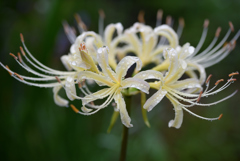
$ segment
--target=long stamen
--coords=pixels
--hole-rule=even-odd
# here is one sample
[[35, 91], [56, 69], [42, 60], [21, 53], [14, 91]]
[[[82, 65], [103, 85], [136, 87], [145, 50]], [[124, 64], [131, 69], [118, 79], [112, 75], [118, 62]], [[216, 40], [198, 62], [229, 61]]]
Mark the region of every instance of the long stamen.
[[100, 34], [103, 38], [104, 34], [104, 22], [105, 14], [103, 10], [101, 8], [99, 11], [99, 27], [98, 25], [99, 29], [99, 36]]
[[78, 29], [80, 33], [81, 34], [86, 31], [87, 31], [87, 28], [85, 24], [81, 19], [80, 15], [76, 14], [74, 14], [74, 16], [78, 24]]
[[155, 19], [157, 19], [156, 23], [156, 27], [160, 26], [162, 22], [163, 10], [159, 9], [157, 12], [157, 18]]
[[71, 28], [66, 21], [64, 21], [62, 22], [65, 33], [66, 34], [69, 41], [73, 44], [74, 43], [76, 39], [76, 35], [72, 29]]
[[180, 37], [181, 37], [184, 26], [185, 25], [184, 20], [183, 18], [179, 18], [179, 23], [177, 31], [178, 38], [180, 39]]
[[[46, 66], [41, 63], [34, 57], [33, 56], [29, 51], [26, 46], [24, 40], [23, 36], [21, 33], [20, 36], [23, 46], [25, 50], [28, 54], [33, 60], [37, 64], [43, 68], [49, 71], [48, 72], [48, 73], [52, 72], [53, 73], [57, 73], [61, 75], [70, 75], [74, 73], [75, 72], [64, 72], [52, 69]], [[26, 58], [26, 55], [23, 49], [22, 48], [21, 46], [20, 49], [24, 57]], [[35, 66], [37, 66], [36, 64]], [[38, 68], [40, 68], [39, 66]]]
[[139, 22], [144, 24], [145, 23], [145, 19], [144, 18], [145, 12], [142, 10], [141, 10], [138, 15], [138, 20]]
[[207, 18], [204, 22], [202, 35], [198, 44], [193, 54], [191, 55], [192, 57], [196, 55], [197, 53], [201, 48], [204, 42], [207, 35], [208, 28], [209, 22], [209, 21]]

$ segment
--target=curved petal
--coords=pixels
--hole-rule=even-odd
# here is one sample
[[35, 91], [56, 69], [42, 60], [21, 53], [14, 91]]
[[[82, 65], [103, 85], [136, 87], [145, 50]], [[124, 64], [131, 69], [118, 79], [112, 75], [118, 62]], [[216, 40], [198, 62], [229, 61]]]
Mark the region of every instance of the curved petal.
[[111, 87], [112, 86], [115, 84], [110, 80], [111, 79], [105, 76], [101, 76], [103, 75], [98, 74], [88, 71], [83, 71], [79, 73], [78, 76], [78, 80], [80, 80], [80, 81], [84, 79], [91, 79], [97, 82], [99, 82], [106, 85]]
[[122, 34], [123, 28], [122, 24], [121, 23], [117, 23], [115, 24], [109, 24], [106, 28], [104, 34], [105, 44], [108, 46], [110, 46], [111, 43], [113, 38], [113, 35], [116, 29], [118, 35]]
[[167, 38], [170, 44], [170, 46], [174, 48], [178, 46], [178, 37], [174, 30], [170, 27], [167, 25], [162, 25], [160, 26], [155, 28], [154, 31], [157, 34], [163, 36]]
[[123, 58], [118, 64], [116, 68], [116, 74], [119, 82], [120, 81], [121, 81], [122, 78], [126, 76], [124, 75], [126, 75], [128, 70], [132, 65], [136, 63], [137, 67], [136, 65], [136, 69], [137, 71], [141, 70], [142, 64], [141, 60], [137, 57], [131, 56], [127, 56]]
[[175, 116], [174, 120], [170, 120], [168, 126], [170, 127], [174, 127], [178, 129], [179, 128], [180, 128], [183, 121], [183, 111], [181, 105], [180, 105], [173, 99], [169, 97], [168, 97], [172, 104], [173, 104], [175, 112]]
[[206, 78], [206, 72], [204, 67], [198, 64], [190, 62], [189, 60], [187, 63], [187, 64], [192, 67], [196, 68], [199, 73], [200, 77], [199, 76], [199, 81], [201, 85], [205, 82]]
[[69, 61], [69, 55], [63, 55], [62, 57], [61, 55], [61, 60], [65, 68], [69, 71], [71, 71], [73, 69], [70, 64]]
[[67, 96], [70, 100], [74, 100], [76, 98], [72, 95], [76, 95], [76, 91], [74, 79], [74, 76], [70, 76], [68, 77], [67, 78], [65, 84], [65, 88]]
[[146, 82], [140, 79], [134, 78], [128, 78], [124, 80], [123, 80], [121, 84], [122, 86], [122, 88], [131, 88], [129, 87], [134, 88], [136, 88], [148, 94], [149, 92], [148, 93], [150, 86], [147, 82]]
[[60, 85], [61, 86], [56, 86], [53, 88], [54, 98], [54, 102], [59, 106], [63, 106], [68, 107], [68, 103], [70, 103], [65, 99], [64, 99], [58, 95], [59, 90], [63, 87]]
[[141, 71], [141, 72], [136, 74], [133, 78], [135, 78], [143, 80], [151, 79], [155, 79], [163, 81], [163, 74], [160, 72], [153, 70], [147, 70], [145, 71]]
[[117, 107], [119, 110], [121, 118], [122, 123], [127, 127], [129, 128], [134, 126], [129, 122], [131, 122], [131, 118], [130, 118], [126, 109], [126, 105], [122, 95], [119, 91], [115, 96], [114, 99], [117, 105]]
[[180, 80], [175, 83], [171, 85], [168, 85], [169, 87], [174, 89], [181, 90], [195, 88], [200, 89], [202, 88], [201, 83], [200, 85], [198, 79], [193, 78], [189, 78], [189, 79]]
[[108, 60], [108, 49], [107, 47], [103, 47], [98, 49], [97, 58], [98, 63], [101, 68], [103, 73], [104, 73], [104, 75], [109, 77], [110, 78], [115, 82], [117, 82], [116, 78], [116, 74], [113, 71], [109, 65]]
[[161, 88], [162, 89], [160, 89], [153, 95], [147, 100], [143, 107], [143, 108], [147, 110], [148, 112], [152, 110], [153, 108], [154, 107], [162, 100], [167, 93], [167, 91]]
[[170, 63], [168, 68], [168, 72], [165, 77], [165, 82], [168, 84], [174, 83], [176, 81], [183, 75], [187, 67], [187, 64], [185, 60], [181, 59], [178, 57], [178, 53], [172, 48], [164, 50], [164, 57], [167, 57], [169, 59], [169, 63]]

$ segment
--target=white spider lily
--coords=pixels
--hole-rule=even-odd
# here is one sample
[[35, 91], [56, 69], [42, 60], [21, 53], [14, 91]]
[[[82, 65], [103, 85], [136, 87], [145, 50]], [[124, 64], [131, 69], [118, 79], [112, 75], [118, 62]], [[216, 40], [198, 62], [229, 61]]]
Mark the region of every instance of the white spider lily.
[[[167, 25], [163, 25], [159, 26], [154, 29], [153, 29], [149, 26], [145, 25], [141, 23], [135, 23], [133, 26], [128, 29], [126, 29], [122, 37], [121, 36], [122, 41], [127, 42], [125, 43], [129, 44], [122, 48], [116, 49], [117, 50], [119, 55], [118, 56], [120, 59], [125, 56], [126, 53], [131, 52], [135, 53], [141, 60], [144, 66], [150, 63], [161, 63], [160, 59], [159, 54], [162, 54], [163, 50], [168, 47], [176, 48], [178, 45], [178, 37], [174, 30], [170, 27]], [[166, 38], [169, 43], [170, 44], [166, 44], [158, 43], [158, 39], [159, 37], [164, 38], [162, 37]], [[140, 33], [140, 38], [136, 35]]]
[[[20, 34], [22, 43], [23, 43], [23, 48], [21, 46], [20, 50], [25, 60], [23, 60], [20, 53], [18, 53], [18, 57], [11, 53], [10, 54], [16, 61], [20, 66], [37, 77], [31, 77], [18, 74], [10, 69], [8, 66], [4, 66], [0, 61], [0, 65], [9, 72], [11, 76], [12, 76], [19, 81], [28, 85], [32, 86], [49, 88], [53, 88], [54, 98], [55, 103], [60, 106], [68, 106], [68, 100], [61, 98], [58, 94], [63, 85], [66, 91], [67, 95], [70, 100], [74, 100], [76, 98], [72, 94], [76, 94], [75, 83], [74, 81], [77, 77], [78, 73], [84, 70], [88, 70], [98, 72], [98, 68], [92, 68], [93, 64], [95, 65], [93, 61], [85, 59], [90, 57], [86, 50], [82, 50], [74, 56], [70, 55], [64, 58], [69, 59], [67, 60], [62, 59], [63, 63], [68, 70], [72, 69], [73, 67], [75, 71], [61, 71], [50, 68], [44, 65], [40, 62], [30, 53], [25, 44], [22, 34]], [[50, 83], [41, 83], [43, 82], [52, 82]], [[24, 47], [25, 51], [23, 49]], [[61, 82], [61, 84], [58, 83]]]
[[[125, 101], [124, 100], [121, 91], [127, 88], [135, 88], [147, 93], [150, 87], [148, 83], [140, 79], [134, 78], [129, 78], [123, 79], [126, 75], [128, 70], [134, 63], [138, 64], [136, 68], [138, 72], [142, 66], [140, 58], [129, 56], [124, 57], [118, 64], [114, 72], [110, 67], [108, 63], [108, 49], [105, 47], [98, 49], [97, 58], [98, 64], [103, 72], [98, 73], [98, 74], [91, 71], [84, 71], [79, 73], [77, 80], [79, 81], [87, 79], [91, 79], [95, 81], [102, 86], [109, 86], [94, 93], [89, 93], [85, 97], [81, 98], [83, 106], [82, 111], [84, 112], [81, 112], [72, 105], [71, 106], [77, 113], [86, 115], [90, 115], [109, 105], [113, 99], [117, 105], [117, 109], [120, 113], [122, 122], [126, 127], [132, 127], [131, 120], [126, 109]], [[105, 102], [100, 105], [95, 105], [89, 103], [99, 99], [104, 99], [102, 98], [107, 98]], [[90, 109], [86, 111], [85, 105], [95, 109], [92, 113]], [[74, 97], [78, 98], [76, 95], [72, 94]]]
[[209, 90], [208, 89], [210, 81], [210, 77], [206, 82], [207, 87], [204, 91], [199, 94], [192, 94], [192, 91], [202, 90], [201, 85], [197, 79], [191, 78], [183, 80], [179, 80], [182, 76], [187, 68], [186, 62], [184, 60], [180, 59], [178, 53], [173, 49], [167, 49], [164, 53], [168, 60], [169, 60], [169, 64], [168, 71], [164, 77], [162, 73], [155, 71], [151, 70], [142, 72], [135, 75], [134, 78], [145, 79], [143, 80], [150, 79], [155, 79], [160, 80], [150, 84], [150, 86], [158, 90], [155, 94], [148, 99], [144, 105], [144, 108], [150, 111], [166, 96], [170, 100], [174, 107], [175, 113], [175, 119], [169, 122], [169, 127], [180, 128], [183, 120], [183, 110], [184, 110], [197, 117], [202, 119], [209, 120], [215, 120], [220, 119], [221, 115], [215, 118], [208, 118], [200, 116], [190, 111], [188, 108], [195, 105], [204, 106], [208, 106], [216, 104], [221, 102], [233, 96], [236, 92], [236, 91], [230, 95], [218, 101], [208, 104], [198, 103], [201, 97], [206, 97], [217, 93], [223, 90], [229, 86], [236, 79], [233, 79], [232, 76], [239, 73], [234, 73], [230, 75], [231, 77], [224, 85], [218, 89], [214, 90], [217, 86], [222, 80], [216, 82], [215, 86]]
[[[206, 78], [205, 68], [209, 67], [221, 61], [222, 60], [234, 49], [236, 41], [240, 35], [240, 31], [237, 32], [237, 33], [232, 39], [229, 43], [225, 43], [228, 38], [231, 32], [235, 31], [231, 22], [228, 23], [230, 27], [223, 39], [216, 45], [215, 45], [219, 37], [221, 29], [220, 26], [217, 30], [214, 38], [210, 44], [206, 49], [199, 53], [200, 50], [204, 42], [207, 35], [209, 21], [205, 19], [203, 32], [200, 40], [198, 44], [195, 49], [191, 47], [189, 43], [187, 43], [181, 47], [182, 46], [178, 46], [174, 49], [179, 53], [183, 53], [179, 56], [186, 60], [188, 67], [186, 73], [191, 77], [197, 78], [196, 74], [192, 70], [197, 70], [200, 74], [200, 83], [203, 84]], [[155, 70], [162, 71], [167, 70], [169, 63], [168, 59], [152, 69]]]

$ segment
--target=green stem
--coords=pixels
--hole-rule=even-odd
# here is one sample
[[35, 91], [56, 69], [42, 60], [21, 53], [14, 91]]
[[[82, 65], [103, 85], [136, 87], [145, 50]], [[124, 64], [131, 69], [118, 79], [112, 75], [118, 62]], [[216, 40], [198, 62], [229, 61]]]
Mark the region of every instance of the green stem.
[[[121, 150], [120, 157], [120, 161], [126, 161], [127, 146], [128, 138], [128, 131], [129, 127], [128, 129], [127, 127], [123, 125], [123, 132], [122, 139]], [[125, 96], [124, 99], [125, 99], [126, 107], [127, 110], [130, 117], [130, 112], [131, 102], [132, 96]]]

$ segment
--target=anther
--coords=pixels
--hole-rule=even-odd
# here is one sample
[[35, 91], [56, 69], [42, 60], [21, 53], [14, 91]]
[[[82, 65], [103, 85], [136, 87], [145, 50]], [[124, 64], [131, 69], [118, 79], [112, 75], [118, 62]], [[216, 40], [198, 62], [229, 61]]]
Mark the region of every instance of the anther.
[[207, 84], [210, 80], [212, 76], [212, 74], [210, 74], [207, 79], [205, 83]]
[[215, 37], [219, 37], [221, 31], [221, 27], [218, 27], [215, 34]]
[[204, 22], [204, 23], [203, 27], [206, 28], [207, 28], [209, 24], [209, 20], [207, 18]]
[[172, 17], [171, 16], [167, 16], [166, 19], [166, 24], [170, 26], [171, 26], [172, 21]]
[[81, 23], [82, 21], [80, 16], [76, 13], [75, 12], [74, 16], [77, 22], [77, 23]]
[[89, 103], [94, 106], [95, 105], [93, 101], [91, 102]]
[[219, 84], [221, 82], [225, 80], [223, 79], [218, 80], [215, 84], [215, 86]]
[[105, 14], [103, 10], [101, 9], [99, 9], [99, 13], [100, 17], [104, 19], [105, 18]]
[[116, 103], [114, 102], [113, 101], [111, 105], [114, 107], [116, 106]]
[[18, 59], [14, 54], [10, 53], [8, 54], [13, 57], [13, 58], [17, 60]]
[[197, 102], [199, 102], [201, 98], [203, 92], [201, 91], [197, 100]]
[[72, 104], [70, 104], [70, 106], [73, 110], [74, 112], [79, 113], [79, 110]]
[[232, 32], [234, 32], [234, 27], [231, 21], [229, 21], [229, 25]]
[[8, 68], [7, 72], [8, 71], [9, 74], [10, 74], [11, 77], [13, 74], [13, 73], [9, 71], [11, 69], [7, 66], [9, 65], [6, 65], [7, 70]]
[[184, 27], [185, 23], [184, 20], [185, 19], [181, 17], [180, 19], [179, 17], [179, 25], [183, 27]]
[[145, 23], [145, 19], [144, 18], [145, 12], [142, 10], [141, 10], [138, 15], [138, 21], [141, 23]]
[[224, 114], [220, 114], [218, 118], [219, 121], [222, 117], [223, 115]]
[[81, 18], [78, 14], [74, 14], [74, 16], [78, 24], [83, 30], [87, 30], [87, 28], [85, 24], [81, 19]]
[[238, 72], [234, 72], [230, 74], [229, 73], [229, 77], [240, 74]]
[[22, 58], [20, 53], [18, 51], [18, 58], [21, 63], [22, 63]]
[[56, 80], [60, 83], [61, 83], [61, 80], [56, 76], [55, 75]]
[[232, 79], [228, 79], [228, 82], [233, 82], [237, 80], [238, 79], [233, 78]]
[[23, 56], [25, 56], [26, 55], [22, 47], [20, 45], [20, 50]]
[[24, 38], [22, 33], [20, 33], [20, 38], [22, 43], [24, 43]]
[[81, 82], [78, 82], [78, 87], [81, 88], [82, 88], [82, 86]]
[[157, 12], [157, 20], [161, 20], [163, 15], [163, 12], [160, 8]]
[[80, 46], [79, 50], [81, 51], [82, 50], [86, 50], [86, 48], [85, 43], [81, 43]]
[[15, 73], [13, 74], [16, 75], [19, 79], [24, 80], [19, 74]]

